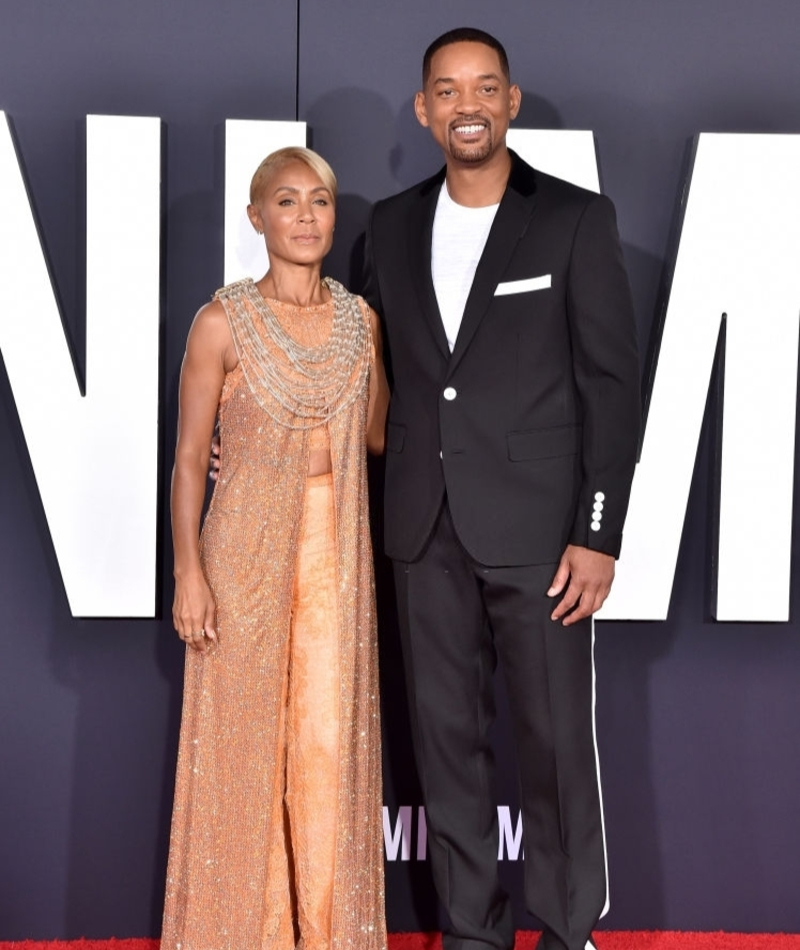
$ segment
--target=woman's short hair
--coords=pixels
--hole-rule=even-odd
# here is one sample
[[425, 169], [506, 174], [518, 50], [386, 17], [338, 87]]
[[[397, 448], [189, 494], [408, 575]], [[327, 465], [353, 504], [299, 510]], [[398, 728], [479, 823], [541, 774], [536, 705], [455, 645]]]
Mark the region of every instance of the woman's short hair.
[[308, 148], [292, 146], [282, 148], [273, 152], [262, 161], [253, 175], [250, 186], [250, 204], [255, 204], [262, 197], [267, 181], [277, 169], [293, 161], [300, 161], [316, 173], [335, 201], [337, 194], [337, 182], [336, 177], [330, 165], [319, 154]]

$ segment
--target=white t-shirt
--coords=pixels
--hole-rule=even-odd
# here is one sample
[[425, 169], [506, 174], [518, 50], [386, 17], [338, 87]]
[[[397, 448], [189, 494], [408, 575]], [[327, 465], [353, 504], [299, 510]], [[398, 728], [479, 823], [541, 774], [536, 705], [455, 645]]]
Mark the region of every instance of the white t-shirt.
[[477, 266], [484, 249], [499, 204], [475, 208], [459, 205], [450, 198], [445, 181], [441, 187], [433, 223], [431, 263], [433, 284], [450, 351], [453, 350]]

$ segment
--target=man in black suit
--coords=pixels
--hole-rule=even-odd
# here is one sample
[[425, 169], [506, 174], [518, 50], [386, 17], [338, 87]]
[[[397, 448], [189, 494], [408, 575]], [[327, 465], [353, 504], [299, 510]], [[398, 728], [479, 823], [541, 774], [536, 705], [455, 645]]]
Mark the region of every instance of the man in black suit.
[[544, 924], [539, 950], [584, 950], [607, 899], [604, 836], [594, 733], [593, 615], [607, 595], [613, 578], [636, 456], [640, 416], [639, 371], [632, 306], [611, 201], [533, 169], [505, 147], [507, 127], [520, 108], [520, 90], [510, 82], [506, 53], [497, 40], [481, 31], [462, 29], [440, 36], [426, 52], [415, 112], [443, 149], [447, 167], [434, 177], [375, 206], [368, 228], [366, 297], [383, 318], [393, 383], [387, 435], [385, 547], [393, 560], [414, 740], [427, 820], [435, 885], [451, 921], [444, 939], [447, 950], [509, 949], [515, 943], [509, 903], [497, 876], [498, 831], [488, 731], [493, 716], [492, 673], [499, 657], [512, 712], [520, 775], [527, 906]]

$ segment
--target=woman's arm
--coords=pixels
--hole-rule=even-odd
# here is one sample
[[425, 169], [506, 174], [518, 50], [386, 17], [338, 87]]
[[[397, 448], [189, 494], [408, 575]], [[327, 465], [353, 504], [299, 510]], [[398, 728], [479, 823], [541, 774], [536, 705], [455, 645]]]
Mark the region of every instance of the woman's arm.
[[389, 390], [383, 360], [383, 349], [379, 318], [376, 312], [370, 307], [370, 325], [375, 356], [370, 377], [370, 384], [366, 440], [368, 452], [378, 455], [384, 453], [386, 418], [389, 400]]
[[208, 465], [208, 449], [213, 433], [220, 396], [226, 372], [235, 367], [236, 359], [230, 332], [222, 304], [215, 300], [199, 310], [190, 330], [181, 372], [177, 445], [172, 479], [171, 506], [174, 559], [175, 593], [173, 608], [173, 623], [181, 638], [201, 653], [217, 642], [214, 600], [202, 570], [199, 553], [200, 519], [204, 500]]

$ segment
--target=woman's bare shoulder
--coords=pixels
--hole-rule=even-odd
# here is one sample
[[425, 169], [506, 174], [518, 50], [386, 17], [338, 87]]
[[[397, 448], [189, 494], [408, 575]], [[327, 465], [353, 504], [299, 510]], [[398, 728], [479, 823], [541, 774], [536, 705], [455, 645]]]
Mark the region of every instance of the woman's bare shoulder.
[[219, 299], [215, 298], [199, 308], [194, 318], [193, 326], [200, 324], [211, 329], [216, 326], [228, 326], [228, 320], [226, 312], [222, 303]]
[[217, 299], [213, 299], [198, 310], [193, 320], [189, 333], [189, 344], [196, 343], [209, 345], [220, 344], [226, 347], [231, 339], [230, 328], [225, 310], [221, 302]]

